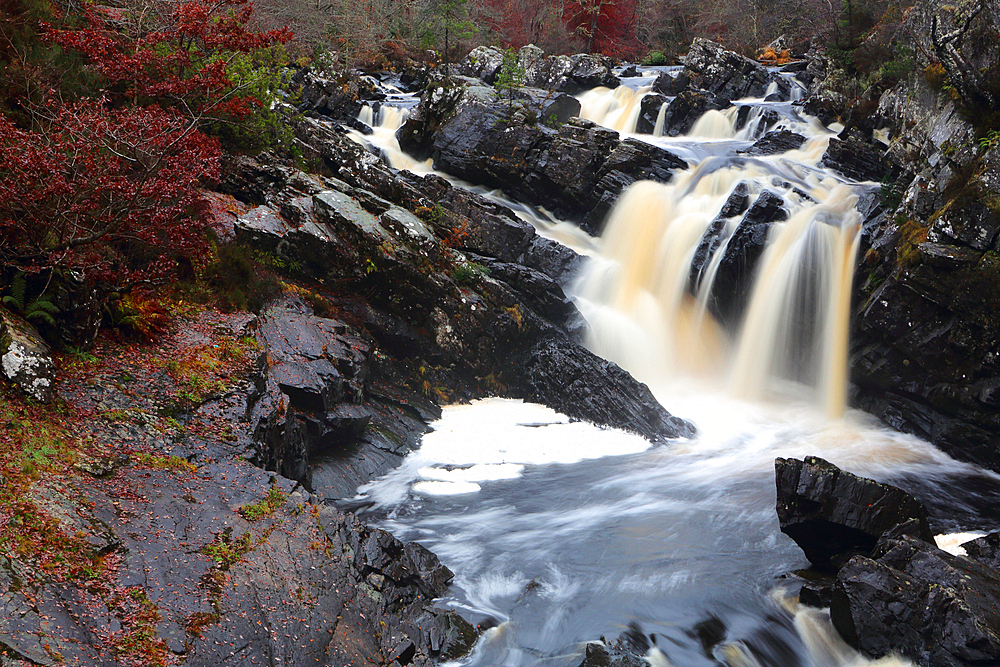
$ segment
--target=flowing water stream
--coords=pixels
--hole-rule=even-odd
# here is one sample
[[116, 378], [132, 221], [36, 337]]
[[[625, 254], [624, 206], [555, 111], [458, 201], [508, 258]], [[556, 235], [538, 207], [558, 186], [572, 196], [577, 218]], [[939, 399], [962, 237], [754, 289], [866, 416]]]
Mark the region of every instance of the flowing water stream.
[[[587, 322], [587, 346], [647, 383], [667, 409], [697, 425], [698, 437], [655, 448], [637, 436], [574, 422], [543, 407], [498, 398], [450, 408], [400, 468], [360, 490], [374, 504], [369, 516], [404, 540], [417, 540], [435, 552], [457, 577], [442, 604], [492, 626], [462, 665], [578, 666], [587, 641], [616, 638], [628, 629], [653, 666], [840, 667], [871, 664], [838, 640], [825, 613], [796, 604], [797, 582], [786, 574], [808, 565], [798, 547], [780, 533], [774, 507], [773, 459], [817, 455], [853, 472], [908, 487], [929, 504], [938, 531], [996, 527], [998, 476], [952, 460], [922, 440], [887, 430], [865, 414], [846, 408], [848, 312], [860, 217], [854, 207], [859, 194], [872, 185], [852, 183], [816, 166], [832, 133], [785, 102], [746, 101], [751, 122], [736, 130], [737, 109], [707, 114], [686, 137], [639, 136], [682, 155], [692, 166], [667, 184], [636, 183], [621, 196], [600, 239], [563, 234], [591, 257], [572, 291]], [[772, 226], [742, 321], [724, 327], [713, 315], [715, 276], [740, 217], [717, 221], [719, 210], [740, 182], [752, 200], [766, 189], [780, 196], [789, 218]], [[622, 132], [632, 132], [639, 103], [649, 82], [583, 94], [584, 115]], [[768, 157], [737, 155], [762, 130], [753, 122], [765, 107], [779, 112], [782, 125], [808, 138], [799, 149]], [[406, 110], [381, 108], [372, 137], [394, 167], [429, 170], [401, 153], [392, 134]], [[706, 230], [714, 225], [719, 240], [692, 280], [692, 263]], [[516, 207], [544, 233], [556, 235], [566, 227], [528, 207]], [[889, 658], [877, 664], [907, 665]]]

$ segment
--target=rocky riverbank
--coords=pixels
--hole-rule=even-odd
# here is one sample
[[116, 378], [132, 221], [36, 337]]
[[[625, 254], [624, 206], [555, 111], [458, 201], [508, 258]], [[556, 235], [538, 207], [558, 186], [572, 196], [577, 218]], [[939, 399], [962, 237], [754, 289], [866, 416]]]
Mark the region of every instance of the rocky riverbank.
[[[432, 609], [452, 576], [431, 553], [364, 525], [333, 502], [401, 462], [446, 403], [495, 394], [541, 402], [576, 418], [633, 431], [659, 444], [694, 435], [693, 427], [660, 407], [646, 386], [578, 344], [579, 314], [562, 289], [581, 260], [502, 206], [442, 179], [391, 169], [347, 136], [364, 102], [379, 103], [385, 94], [364, 79], [340, 88], [301, 68], [292, 77], [304, 116], [293, 121], [297, 149], [311, 168], [281, 156], [233, 157], [226, 166], [215, 226], [220, 238], [279, 266], [288, 281], [277, 298], [255, 315], [180, 308], [169, 316], [161, 341], [132, 348], [103, 338], [93, 353], [53, 356], [22, 319], [3, 314], [4, 374], [42, 402], [56, 397], [65, 433], [31, 445], [37, 464], [60, 455], [65, 438], [77, 443], [66, 474], [36, 476], [4, 528], [44, 537], [9, 541], [1, 562], [0, 660], [5, 664], [433, 664], [468, 652], [478, 631], [453, 613]], [[677, 76], [661, 76], [643, 101], [637, 130], [651, 133], [662, 107], [664, 135], [684, 134], [706, 110], [729, 109], [733, 99], [798, 86], [809, 93], [799, 108], [845, 126], [828, 148], [822, 163], [847, 177], [874, 183], [862, 200], [864, 258], [857, 273], [852, 358], [853, 402], [901, 430], [918, 434], [956, 457], [1000, 470], [996, 294], [1000, 267], [1000, 149], [921, 60], [915, 74], [871, 102], [878, 113], [863, 114], [835, 92], [828, 61], [818, 52], [779, 73], [698, 39]], [[595, 233], [624, 188], [641, 179], [667, 182], [688, 163], [677, 155], [578, 118], [580, 103], [571, 96], [595, 85], [617, 86], [609, 63], [594, 56], [551, 57], [528, 47], [519, 54], [527, 81], [513, 105], [493, 92], [498, 51], [477, 48], [449, 78], [426, 72], [407, 76], [408, 87], [424, 90], [419, 106], [397, 134], [402, 147], [442, 170], [541, 205]], [[898, 651], [925, 665], [968, 665], [998, 660], [997, 590], [993, 535], [967, 548], [979, 561], [947, 555], [932, 546], [920, 507], [864, 524], [841, 508], [813, 517], [845, 485], [864, 498], [895, 493], [811, 461], [779, 463], [779, 516], [814, 564], [832, 574], [827, 586], [806, 587], [802, 600], [832, 606], [833, 622], [846, 640], [872, 657]], [[741, 217], [717, 279], [727, 295], [711, 306], [721, 322], [737, 323], [745, 306], [743, 286], [752, 274], [770, 226], [784, 218], [779, 195], [764, 193], [752, 203], [735, 191], [719, 218]], [[802, 144], [802, 136], [769, 131], [779, 117], [764, 114], [747, 158]], [[617, 650], [589, 649], [584, 665], [631, 664], [646, 638], [633, 632]], [[927, 1], [910, 18], [925, 22], [945, 9]], [[1000, 29], [996, 15], [983, 12], [973, 30]], [[702, 240], [702, 265], [719, 238], [717, 228]], [[985, 68], [1000, 62], [993, 48], [975, 54]], [[887, 145], [873, 131], [889, 131]]]

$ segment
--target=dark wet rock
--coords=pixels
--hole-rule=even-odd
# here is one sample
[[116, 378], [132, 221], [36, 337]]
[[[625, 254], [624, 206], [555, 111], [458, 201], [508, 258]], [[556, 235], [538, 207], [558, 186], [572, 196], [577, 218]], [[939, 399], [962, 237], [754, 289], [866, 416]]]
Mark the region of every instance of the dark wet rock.
[[351, 77], [345, 81], [331, 80], [321, 76], [307, 68], [301, 68], [292, 77], [292, 84], [300, 87], [299, 106], [300, 111], [309, 110], [345, 124], [364, 133], [371, 133], [371, 128], [357, 119], [365, 103], [370, 106], [385, 99], [386, 95], [366, 77]]
[[715, 220], [707, 228], [695, 250], [691, 263], [689, 288], [693, 294], [696, 294], [701, 284], [704, 272], [708, 265], [711, 258], [728, 238], [729, 230], [728, 219], [744, 213], [749, 208], [749, 198], [747, 182], [740, 181], [730, 194]]
[[948, 667], [994, 664], [1000, 661], [1000, 576], [997, 571], [973, 560], [951, 555], [923, 541], [910, 537], [881, 541], [874, 559], [856, 555], [838, 573], [831, 608], [831, 619], [841, 636], [850, 644], [873, 658], [893, 653], [900, 654], [921, 665]]
[[[313, 218], [295, 227], [271, 209], [267, 215], [243, 215], [237, 229], [247, 242], [275, 253], [304, 276], [367, 296], [342, 304], [367, 333], [364, 337], [329, 324], [326, 341], [352, 334], [360, 339], [361, 368], [368, 367], [372, 382], [344, 395], [346, 383], [328, 371], [324, 358], [346, 379], [337, 354], [316, 345], [298, 345], [295, 358], [269, 357], [270, 364], [295, 362], [281, 378], [270, 372], [266, 403], [266, 451], [282, 453], [266, 464], [317, 486], [318, 474], [328, 481], [332, 471], [344, 477], [343, 489], [359, 477], [331, 459], [337, 454], [365, 476], [404, 455], [429, 418], [426, 410], [411, 414], [405, 424], [378, 422], [388, 409], [382, 387], [406, 383], [401, 365], [413, 364], [435, 375], [408, 381], [433, 395], [477, 396], [485, 392], [538, 400], [579, 418], [631, 430], [656, 440], [687, 434], [690, 425], [667, 414], [643, 386], [617, 367], [599, 359], [568, 338], [577, 314], [554, 278], [563, 279], [580, 260], [538, 240], [533, 228], [502, 207], [438, 178], [393, 171], [369, 159], [356, 144], [305, 121], [306, 135], [342, 181], [327, 177], [328, 190], [313, 196]], [[364, 406], [372, 415], [370, 424], [356, 441], [344, 442], [332, 436], [326, 415], [341, 403]], [[609, 143], [608, 166], [644, 164], [651, 173], [660, 167], [637, 142], [627, 144]], [[279, 350], [292, 335], [309, 340], [323, 338], [296, 325], [274, 337], [265, 317], [266, 336], [275, 338]], [[398, 445], [380, 440], [374, 435], [385, 430], [398, 432]], [[588, 134], [593, 125], [566, 125], [561, 132]], [[321, 460], [324, 471], [303, 476], [305, 464]], [[564, 361], [562, 382], [542, 378]], [[318, 327], [318, 320], [306, 314], [306, 324]], [[395, 367], [384, 385], [378, 378]], [[396, 404], [414, 403], [404, 397]]]
[[777, 492], [777, 510], [781, 531], [795, 540], [813, 565], [821, 569], [834, 569], [855, 554], [869, 555], [885, 532], [911, 519], [916, 519], [920, 539], [933, 542], [924, 506], [903, 490], [849, 473], [818, 457], [806, 457], [804, 461], [793, 459], [775, 459], [775, 473]]
[[[888, 277], [862, 300], [852, 344], [852, 375], [858, 404], [899, 430], [920, 435], [953, 455], [994, 469], [997, 465], [995, 433], [1000, 426], [1000, 384], [995, 379], [1000, 370], [994, 351], [1000, 342], [1000, 324], [995, 317], [997, 305], [991, 286], [1000, 271], [1000, 257], [990, 250], [977, 261], [941, 269], [939, 257]], [[961, 258], [972, 258], [973, 250], [961, 251]]]
[[653, 134], [661, 110], [664, 104], [668, 104], [668, 98], [663, 95], [655, 93], [650, 93], [643, 97], [640, 103], [640, 113], [637, 119], [636, 128], [636, 133]]
[[707, 111], [724, 109], [730, 106], [730, 98], [725, 97], [697, 90], [680, 92], [674, 99], [670, 101], [664, 113], [664, 117], [662, 135], [674, 137], [688, 134], [695, 124]]
[[807, 114], [815, 117], [825, 126], [840, 120], [841, 116], [846, 113], [848, 106], [848, 100], [838, 93], [830, 91], [825, 91], [818, 94], [810, 95], [802, 104], [802, 110]]
[[730, 218], [745, 213], [749, 207], [749, 192], [747, 182], [741, 181], [736, 186], [727, 199], [719, 213], [719, 217], [724, 218]]
[[526, 369], [524, 382], [531, 399], [539, 400], [572, 417], [583, 418], [598, 424], [614, 425], [639, 434], [655, 442], [671, 438], [694, 436], [694, 431], [690, 424], [667, 413], [656, 401], [645, 385], [631, 382], [628, 373], [611, 362], [598, 358], [584, 348], [557, 337], [547, 337], [541, 339], [516, 363]]
[[584, 263], [585, 258], [561, 243], [536, 235], [518, 258], [519, 263], [542, 272], [560, 285], [565, 286], [574, 278]]
[[833, 592], [833, 581], [812, 581], [803, 584], [799, 592], [798, 601], [802, 604], [810, 607], [819, 608], [829, 608], [831, 603]]
[[953, 200], [941, 209], [927, 232], [928, 241], [938, 244], [951, 244], [963, 246], [980, 251], [989, 250], [994, 244], [1000, 230], [1000, 213], [981, 201], [969, 200]]
[[[731, 99], [738, 99], [746, 97], [764, 97], [769, 84], [776, 83], [783, 98], [787, 98], [789, 84], [780, 76], [772, 73], [754, 61], [727, 50], [718, 44], [702, 38], [695, 38], [684, 60], [684, 69], [682, 74], [687, 80], [687, 87], [706, 91], [720, 98]], [[674, 86], [684, 83], [679, 76]], [[662, 91], [669, 95], [670, 91]]]
[[972, 249], [937, 243], [924, 242], [919, 244], [917, 249], [923, 260], [931, 266], [948, 269], [952, 269], [975, 264], [981, 259], [982, 253]]
[[641, 73], [634, 64], [630, 64], [622, 70], [619, 74], [619, 78], [633, 78], [641, 76]]
[[692, 294], [697, 294], [702, 283], [703, 275], [712, 257], [722, 244], [728, 237], [728, 221], [724, 216], [718, 216], [707, 228], [695, 250], [691, 263], [689, 289]]
[[51, 302], [58, 309], [57, 328], [50, 339], [55, 349], [64, 349], [75, 348], [81, 350], [91, 349], [96, 339], [104, 316], [102, 303], [96, 286], [83, 280], [81, 273], [68, 270], [61, 273], [60, 280], [54, 281]]
[[756, 156], [771, 155], [785, 152], [799, 148], [805, 141], [805, 137], [786, 130], [775, 131], [766, 134], [758, 140], [749, 148], [742, 152]]
[[4, 308], [0, 306], [0, 375], [17, 386], [34, 399], [44, 402], [50, 401], [54, 394], [56, 378], [56, 369], [51, 350], [35, 329], [27, 321]]
[[875, 148], [870, 144], [861, 140], [855, 136], [849, 136], [843, 139], [839, 138], [831, 139], [828, 147], [821, 160], [820, 165], [832, 169], [853, 180], [860, 181], [873, 181], [880, 182], [890, 174], [892, 167], [886, 158]]
[[965, 551], [968, 557], [996, 570], [1000, 571], [1000, 532], [995, 532], [964, 543], [961, 546]]
[[748, 123], [752, 121], [757, 123], [754, 132], [749, 136], [757, 137], [765, 133], [767, 129], [779, 121], [781, 117], [777, 112], [772, 109], [757, 107], [750, 105], [741, 105], [738, 110], [736, 120], [734, 126], [737, 131], [744, 130]]
[[763, 252], [773, 223], [787, 218], [787, 211], [784, 207], [784, 199], [770, 190], [763, 190], [746, 212], [727, 244], [716, 274], [710, 305], [714, 313], [724, 322], [736, 324], [745, 308], [757, 263]]
[[512, 111], [489, 90], [470, 86], [451, 98], [433, 91], [426, 95], [419, 114], [400, 129], [400, 142], [411, 142], [403, 148], [422, 156], [433, 155], [436, 167], [455, 176], [490, 187], [498, 188], [526, 203], [543, 205], [559, 217], [578, 220], [590, 232], [600, 228], [609, 209], [624, 187], [641, 178], [665, 182], [671, 179], [673, 170], [686, 167], [685, 162], [666, 150], [631, 139], [620, 141], [618, 133], [576, 117], [554, 129], [535, 113], [535, 123], [527, 111], [518, 107]]

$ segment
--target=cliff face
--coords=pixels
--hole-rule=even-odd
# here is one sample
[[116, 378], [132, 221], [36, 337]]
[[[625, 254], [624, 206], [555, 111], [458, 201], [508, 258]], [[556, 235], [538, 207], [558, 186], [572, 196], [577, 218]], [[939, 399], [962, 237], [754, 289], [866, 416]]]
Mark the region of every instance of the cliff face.
[[1000, 64], [1000, 51], [990, 37], [1000, 29], [1000, 17], [994, 5], [985, 2], [979, 11], [958, 9], [936, 2], [920, 2], [908, 18], [918, 64], [912, 76], [881, 96], [878, 112], [892, 128], [887, 156], [903, 167], [902, 176], [883, 185], [883, 198], [865, 223], [865, 255], [858, 272], [852, 362], [856, 403], [896, 428], [923, 436], [958, 458], [1000, 470], [1000, 458], [995, 435], [1000, 427], [1000, 366], [1000, 322], [998, 233], [1000, 229], [1000, 152], [994, 107], [987, 102], [1000, 89], [994, 74]]

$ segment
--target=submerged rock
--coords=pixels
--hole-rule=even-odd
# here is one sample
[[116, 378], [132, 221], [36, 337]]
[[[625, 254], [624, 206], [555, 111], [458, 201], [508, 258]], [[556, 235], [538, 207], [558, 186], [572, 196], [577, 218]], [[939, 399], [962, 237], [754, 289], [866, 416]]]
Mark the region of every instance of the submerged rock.
[[775, 459], [775, 474], [777, 493], [777, 510], [781, 531], [795, 540], [813, 565], [822, 569], [835, 569], [853, 554], [869, 555], [885, 532], [911, 520], [916, 520], [915, 532], [923, 540], [933, 542], [927, 512], [922, 504], [903, 490], [851, 474], [818, 457], [806, 457], [803, 461], [792, 459]]

